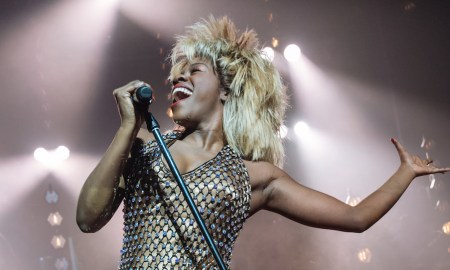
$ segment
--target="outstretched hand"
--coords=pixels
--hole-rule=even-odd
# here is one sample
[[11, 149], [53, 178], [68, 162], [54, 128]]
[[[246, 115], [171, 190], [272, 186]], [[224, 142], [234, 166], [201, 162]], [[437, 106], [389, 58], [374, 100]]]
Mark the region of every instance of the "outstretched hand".
[[414, 173], [416, 177], [430, 174], [450, 172], [450, 167], [443, 168], [439, 168], [433, 165], [433, 160], [429, 159], [422, 159], [416, 155], [412, 155], [406, 151], [406, 150], [396, 139], [390, 139], [396, 148], [398, 152], [402, 166], [406, 166], [411, 169]]

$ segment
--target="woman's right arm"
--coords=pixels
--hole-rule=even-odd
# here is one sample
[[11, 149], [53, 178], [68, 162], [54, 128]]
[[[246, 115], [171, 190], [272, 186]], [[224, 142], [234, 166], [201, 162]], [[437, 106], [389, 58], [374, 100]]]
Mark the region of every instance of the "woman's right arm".
[[119, 206], [124, 196], [124, 188], [125, 184], [122, 176], [122, 172], [129, 155], [132, 145], [138, 133], [143, 121], [143, 117], [134, 106], [131, 98], [136, 89], [145, 84], [140, 81], [133, 81], [124, 86], [113, 91], [116, 100], [121, 118], [121, 124], [111, 144], [98, 164], [88, 177], [85, 182], [81, 190], [78, 201], [76, 217], [79, 228], [84, 232], [95, 232], [102, 228], [111, 218]]

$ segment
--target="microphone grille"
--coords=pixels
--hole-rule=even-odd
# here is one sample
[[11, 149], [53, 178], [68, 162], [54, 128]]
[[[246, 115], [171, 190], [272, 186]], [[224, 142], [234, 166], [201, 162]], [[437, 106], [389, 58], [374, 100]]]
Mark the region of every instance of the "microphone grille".
[[150, 87], [146, 86], [140, 86], [136, 91], [136, 97], [138, 102], [142, 104], [150, 104], [152, 100], [153, 96], [152, 90]]

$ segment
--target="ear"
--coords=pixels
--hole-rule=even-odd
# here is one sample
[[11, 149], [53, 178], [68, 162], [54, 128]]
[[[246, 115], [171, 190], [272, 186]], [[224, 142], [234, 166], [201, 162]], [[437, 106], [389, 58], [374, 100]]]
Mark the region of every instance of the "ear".
[[228, 99], [229, 91], [227, 91], [224, 87], [220, 87], [220, 98], [223, 104], [224, 103], [225, 103], [227, 99]]

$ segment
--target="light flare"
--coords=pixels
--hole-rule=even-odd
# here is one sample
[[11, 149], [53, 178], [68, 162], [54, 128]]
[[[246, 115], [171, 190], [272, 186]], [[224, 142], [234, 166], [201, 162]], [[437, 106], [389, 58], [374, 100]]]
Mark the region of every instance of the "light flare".
[[297, 62], [300, 58], [301, 54], [301, 50], [300, 49], [297, 45], [293, 44], [291, 44], [287, 46], [284, 51], [284, 56], [288, 62]]

